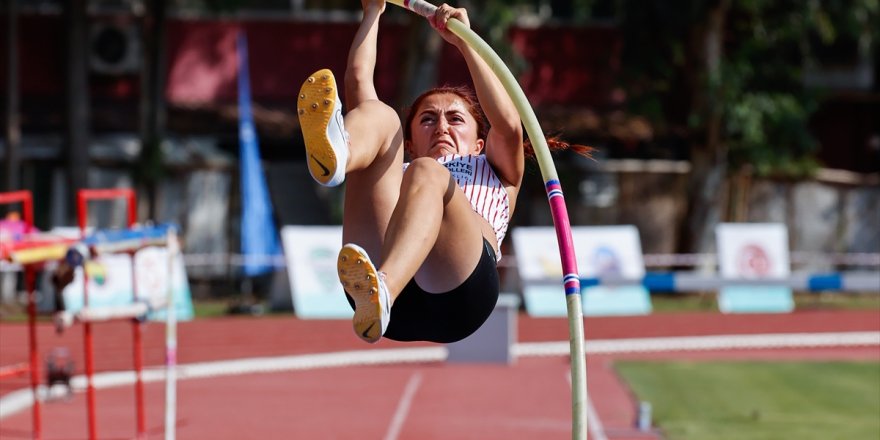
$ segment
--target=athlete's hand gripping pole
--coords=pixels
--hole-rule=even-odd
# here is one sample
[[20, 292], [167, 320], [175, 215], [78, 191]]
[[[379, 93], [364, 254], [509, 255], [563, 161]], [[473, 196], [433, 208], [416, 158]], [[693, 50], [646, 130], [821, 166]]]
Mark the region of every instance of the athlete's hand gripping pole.
[[[447, 24], [449, 30], [466, 42], [489, 66], [499, 79], [515, 105], [534, 149], [545, 185], [557, 236], [564, 276], [563, 281], [565, 290], [570, 334], [572, 393], [573, 439], [585, 439], [587, 430], [586, 421], [586, 402], [587, 398], [585, 358], [583, 345], [584, 333], [581, 305], [580, 282], [573, 245], [569, 220], [562, 191], [557, 174], [546, 140], [534, 112], [516, 79], [493, 49], [481, 38], [461, 22], [455, 19], [450, 19]], [[422, 0], [388, 0], [386, 1], [405, 8], [427, 18], [433, 16], [437, 7]]]

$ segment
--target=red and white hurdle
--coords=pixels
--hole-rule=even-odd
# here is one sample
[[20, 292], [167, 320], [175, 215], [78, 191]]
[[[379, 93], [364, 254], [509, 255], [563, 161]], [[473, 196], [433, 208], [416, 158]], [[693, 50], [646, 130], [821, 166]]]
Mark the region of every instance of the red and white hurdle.
[[[147, 246], [169, 245], [169, 275], [173, 272], [174, 257], [180, 254], [175, 227], [132, 230], [136, 222], [136, 207], [134, 191], [130, 189], [87, 189], [78, 191], [78, 224], [80, 231], [80, 240], [34, 234], [27, 234], [11, 242], [0, 243], [0, 259], [21, 267], [25, 274], [25, 288], [28, 296], [29, 362], [0, 368], [0, 379], [18, 376], [29, 373], [33, 396], [32, 413], [33, 425], [32, 438], [42, 439], [39, 356], [37, 347], [35, 285], [36, 273], [44, 268], [46, 263], [63, 260], [76, 266], [97, 255], [113, 253], [127, 253], [131, 257], [133, 298], [131, 304], [113, 308], [89, 306], [88, 271], [84, 270], [83, 308], [74, 313], [63, 311], [58, 313], [55, 318], [68, 326], [76, 322], [83, 324], [86, 387], [88, 439], [98, 439], [94, 377], [94, 347], [92, 331], [92, 323], [114, 320], [130, 320], [132, 327], [136, 422], [136, 439], [147, 438], [143, 374], [142, 318], [157, 308], [167, 307], [166, 368], [166, 423], [166, 438], [174, 438], [176, 396], [173, 371], [176, 357], [176, 344], [173, 289], [169, 286], [167, 296], [158, 300], [140, 301], [137, 289], [134, 253]], [[87, 236], [89, 202], [123, 199], [127, 204], [127, 232]], [[27, 231], [33, 231], [33, 201], [30, 191], [18, 191], [9, 193], [0, 193], [0, 204], [21, 204]]]

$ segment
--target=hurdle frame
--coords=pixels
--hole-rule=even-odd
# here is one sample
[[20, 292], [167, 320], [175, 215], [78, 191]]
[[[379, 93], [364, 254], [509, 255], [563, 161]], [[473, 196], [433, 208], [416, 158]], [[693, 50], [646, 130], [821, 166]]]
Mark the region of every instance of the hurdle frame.
[[[25, 288], [27, 292], [27, 307], [29, 342], [29, 364], [30, 382], [33, 395], [32, 418], [32, 437], [38, 440], [42, 438], [41, 423], [41, 403], [39, 397], [40, 370], [36, 326], [36, 297], [35, 287], [37, 265], [41, 263], [23, 265]], [[33, 197], [31, 192], [27, 190], [0, 193], [0, 205], [21, 204], [23, 212], [23, 219], [29, 230], [33, 228]]]
[[[134, 190], [129, 188], [114, 188], [110, 189], [80, 189], [77, 193], [77, 210], [81, 239], [85, 240], [87, 235], [89, 202], [98, 201], [108, 201], [122, 199], [127, 201], [127, 215], [126, 228], [132, 228], [136, 222], [136, 212], [137, 208]], [[133, 355], [135, 378], [136, 423], [136, 438], [143, 439], [147, 438], [143, 380], [142, 376], [143, 364], [142, 329], [140, 323], [137, 318], [132, 318]], [[97, 440], [96, 399], [93, 381], [94, 371], [94, 352], [91, 322], [87, 320], [83, 322], [87, 391], [87, 411], [89, 440]], [[132, 263], [132, 289], [133, 301], [137, 301], [137, 293], [136, 272], [134, 268], [134, 254], [136, 250], [128, 250]], [[83, 270], [83, 307], [88, 308], [89, 303], [87, 271]]]

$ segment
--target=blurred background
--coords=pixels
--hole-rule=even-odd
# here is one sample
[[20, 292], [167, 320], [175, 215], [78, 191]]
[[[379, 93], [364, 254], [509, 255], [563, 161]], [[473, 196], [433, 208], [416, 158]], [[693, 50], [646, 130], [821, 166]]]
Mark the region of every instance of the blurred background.
[[[876, 1], [582, 0], [458, 1], [469, 10], [473, 28], [495, 48], [518, 78], [546, 133], [599, 149], [594, 160], [562, 154], [555, 157], [573, 225], [637, 225], [648, 266], [664, 269], [715, 263], [697, 257], [715, 252], [714, 227], [721, 222], [773, 222], [787, 225], [794, 269], [833, 270], [869, 265], [858, 255], [880, 253], [880, 44], [880, 7]], [[136, 187], [139, 218], [180, 224], [193, 299], [228, 301], [228, 311], [258, 305], [284, 311], [292, 306], [282, 257], [272, 270], [253, 276], [242, 271], [242, 176], [240, 167], [237, 36], [246, 35], [253, 123], [275, 226], [340, 224], [342, 190], [318, 187], [307, 173], [294, 99], [304, 77], [326, 66], [342, 77], [348, 48], [360, 17], [361, 3], [351, 0], [3, 0], [0, 29], [3, 137], [0, 146], [0, 190], [28, 189], [34, 193], [36, 226], [42, 230], [75, 225], [75, 193], [82, 188]], [[427, 86], [469, 82], [463, 60], [417, 16], [390, 6], [381, 25], [376, 83], [381, 99], [401, 110]], [[530, 162], [512, 227], [552, 224], [537, 164]], [[112, 205], [94, 208], [90, 223], [99, 227], [122, 226], [126, 208]], [[506, 266], [516, 255], [505, 242]]]

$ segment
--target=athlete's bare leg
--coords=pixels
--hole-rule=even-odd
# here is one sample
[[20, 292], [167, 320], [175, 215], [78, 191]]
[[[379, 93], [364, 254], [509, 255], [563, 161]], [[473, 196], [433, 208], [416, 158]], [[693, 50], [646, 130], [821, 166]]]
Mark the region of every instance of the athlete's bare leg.
[[355, 243], [364, 248], [378, 265], [381, 260], [381, 247], [391, 214], [398, 199], [403, 170], [403, 143], [400, 119], [396, 112], [378, 99], [373, 79], [376, 61], [376, 49], [379, 20], [385, 7], [384, 2], [363, 1], [364, 13], [361, 23], [350, 47], [344, 81], [345, 87], [345, 103], [349, 111], [345, 116], [345, 124], [350, 136], [350, 157], [347, 169], [344, 206], [343, 235], [344, 243]]
[[343, 243], [355, 243], [364, 248], [371, 256], [376, 264], [380, 264], [382, 244], [392, 213], [398, 201], [403, 171], [403, 158], [402, 135], [399, 122], [394, 111], [379, 101], [367, 101], [349, 112], [344, 121], [351, 137], [351, 159], [347, 168], [344, 203], [343, 236]]
[[492, 231], [487, 223], [473, 211], [471, 204], [445, 167], [432, 158], [421, 158], [413, 161], [404, 176], [400, 196], [385, 237], [381, 264], [379, 270], [387, 274], [386, 282], [393, 299], [397, 296], [408, 281], [413, 277], [422, 289], [431, 292], [446, 292], [460, 285], [472, 273], [482, 254], [483, 226]]

